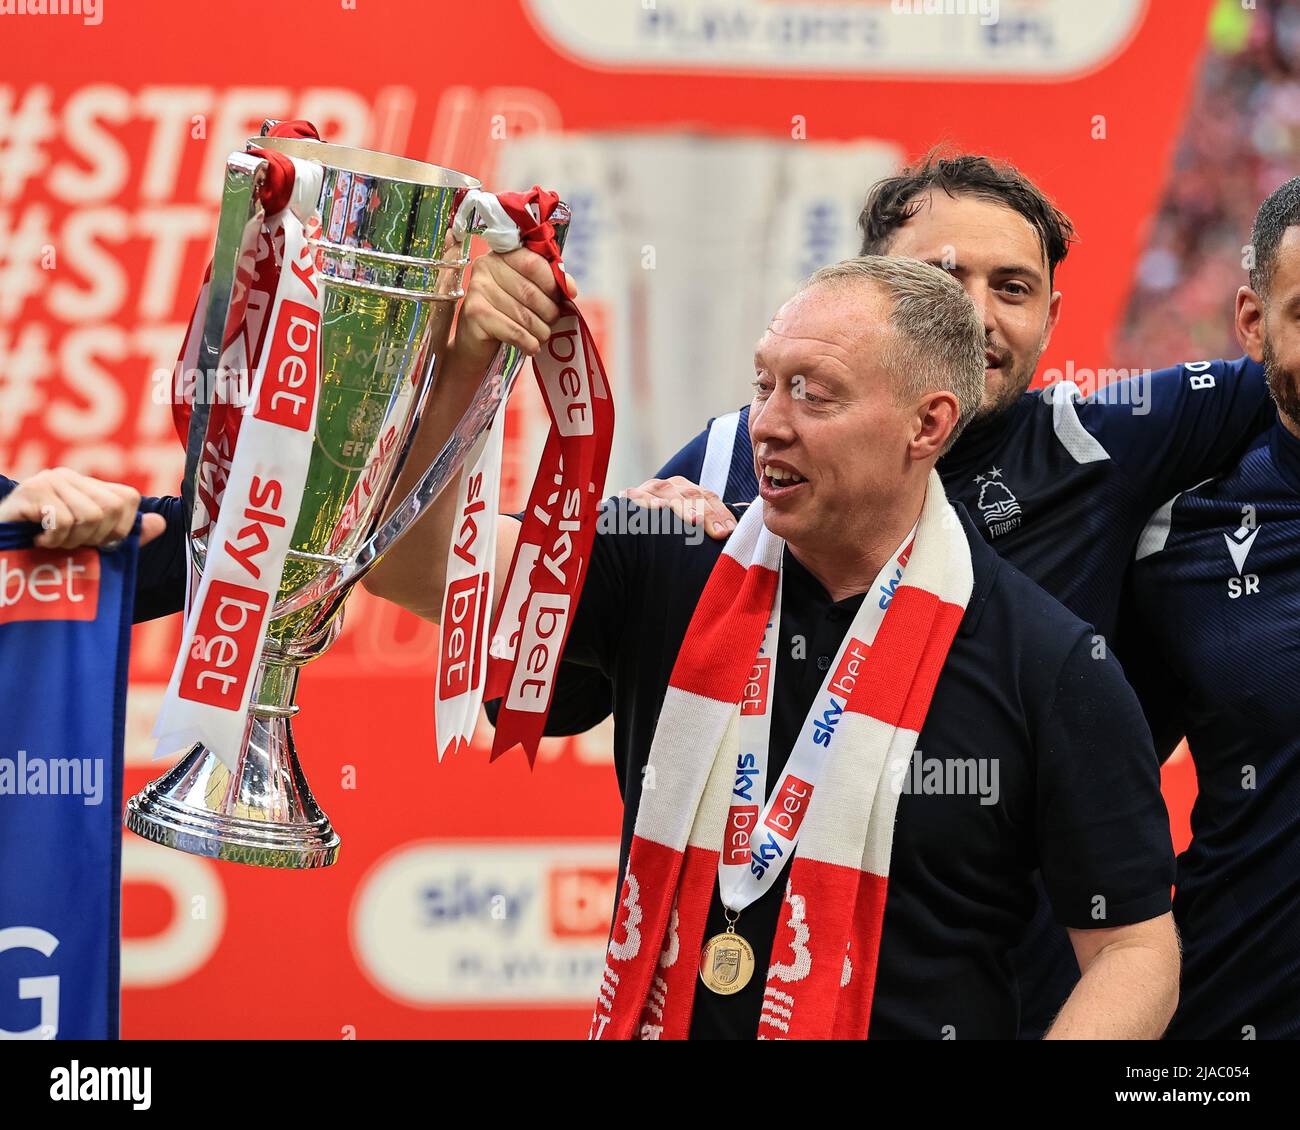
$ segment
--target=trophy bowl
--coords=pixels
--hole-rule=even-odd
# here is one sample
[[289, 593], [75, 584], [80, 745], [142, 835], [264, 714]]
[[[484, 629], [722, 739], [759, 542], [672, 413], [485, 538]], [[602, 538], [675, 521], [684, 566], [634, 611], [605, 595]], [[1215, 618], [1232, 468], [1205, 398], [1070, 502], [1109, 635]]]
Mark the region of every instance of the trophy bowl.
[[[248, 143], [318, 165], [324, 173], [316, 206], [321, 230], [307, 242], [315, 253], [322, 298], [317, 421], [304, 494], [253, 686], [241, 752], [233, 771], [201, 742], [190, 746], [170, 770], [128, 801], [125, 826], [150, 841], [206, 857], [280, 868], [312, 868], [330, 865], [338, 855], [339, 838], [312, 795], [300, 765], [290, 724], [300, 669], [327, 649], [341, 628], [344, 602], [354, 585], [455, 477], [476, 437], [487, 427], [523, 363], [520, 351], [502, 346], [475, 401], [434, 463], [399, 507], [388, 507], [448, 339], [474, 228], [454, 240], [451, 225], [460, 195], [479, 183], [463, 173], [390, 155], [306, 140], [262, 136]], [[228, 161], [199, 354], [200, 372], [217, 373], [236, 283], [236, 263], [260, 227], [262, 208], [258, 194], [267, 162], [253, 153], [231, 153]], [[222, 397], [219, 380], [212, 391], [193, 396], [182, 491], [189, 527], [190, 589], [195, 592], [206, 556], [205, 477], [231, 418], [212, 408]]]

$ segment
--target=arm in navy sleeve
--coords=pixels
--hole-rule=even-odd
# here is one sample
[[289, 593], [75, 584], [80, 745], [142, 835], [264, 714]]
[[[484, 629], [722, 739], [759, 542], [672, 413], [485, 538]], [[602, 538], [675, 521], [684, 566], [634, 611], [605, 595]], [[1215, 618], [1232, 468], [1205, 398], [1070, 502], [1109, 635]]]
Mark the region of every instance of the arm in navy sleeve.
[[1113, 461], [1132, 476], [1136, 487], [1150, 500], [1152, 509], [1171, 497], [1234, 465], [1251, 440], [1272, 425], [1275, 413], [1262, 366], [1246, 357], [1235, 360], [1189, 363], [1112, 383], [1078, 406], [1079, 418], [1106, 450]]
[[[708, 426], [675, 455], [659, 472], [657, 478], [668, 479], [679, 474], [689, 481], [716, 492], [729, 504], [749, 503], [759, 492], [749, 431], [749, 405], [744, 405], [737, 412], [710, 420]], [[717, 461], [710, 466], [710, 445], [717, 446], [711, 457]]]
[[1095, 929], [1127, 925], [1158, 917], [1169, 911], [1174, 864], [1168, 817], [1160, 790], [1159, 768], [1148, 730], [1136, 698], [1114, 657], [1099, 652], [1090, 631], [1078, 638], [1058, 673], [1053, 701], [1038, 734], [1037, 835], [1042, 876], [1058, 922], [1072, 929]]
[[165, 532], [140, 549], [137, 566], [134, 621], [138, 623], [183, 611], [185, 598], [187, 561], [185, 545], [186, 534], [182, 498], [176, 496], [142, 497], [140, 511], [161, 514], [166, 520]]
[[[184, 524], [180, 497], [141, 498], [140, 511], [163, 514], [167, 524], [165, 532], [149, 544], [141, 547], [137, 563], [134, 611], [134, 622], [138, 623], [182, 611], [184, 606], [186, 560], [184, 542]], [[19, 484], [15, 481], [0, 475], [0, 498], [5, 497]]]
[[1117, 641], [1118, 653], [1126, 678], [1136, 694], [1152, 734], [1158, 759], [1163, 764], [1182, 742], [1187, 730], [1182, 703], [1186, 701], [1185, 693], [1158, 644], [1153, 626], [1144, 613], [1130, 572], [1124, 587], [1119, 622], [1127, 627]]

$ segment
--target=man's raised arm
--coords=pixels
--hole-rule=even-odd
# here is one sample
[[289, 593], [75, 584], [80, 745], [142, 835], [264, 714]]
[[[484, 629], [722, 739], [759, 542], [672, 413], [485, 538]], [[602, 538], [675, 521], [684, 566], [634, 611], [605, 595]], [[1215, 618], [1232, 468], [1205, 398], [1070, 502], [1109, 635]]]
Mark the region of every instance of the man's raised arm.
[[[522, 248], [503, 255], [492, 253], [475, 260], [458, 317], [454, 338], [440, 371], [403, 473], [393, 492], [394, 506], [402, 500], [438, 454], [473, 399], [501, 342], [517, 346], [530, 357], [536, 354], [550, 337], [550, 326], [559, 318], [561, 295], [546, 259]], [[366, 590], [436, 623], [440, 618], [448, 552], [456, 504], [459, 475], [450, 481], [427, 512], [363, 579]], [[519, 522], [498, 516], [492, 615], [518, 539]], [[570, 297], [577, 292], [569, 279]]]

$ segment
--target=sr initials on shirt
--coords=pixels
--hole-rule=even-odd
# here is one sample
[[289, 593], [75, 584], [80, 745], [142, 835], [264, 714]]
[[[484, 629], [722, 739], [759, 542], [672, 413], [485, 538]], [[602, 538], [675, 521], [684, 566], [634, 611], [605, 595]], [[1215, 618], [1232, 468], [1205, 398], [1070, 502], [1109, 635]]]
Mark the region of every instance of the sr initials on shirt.
[[1258, 574], [1247, 574], [1240, 577], [1232, 577], [1228, 579], [1228, 594], [1230, 599], [1257, 594], [1260, 590], [1260, 582]]

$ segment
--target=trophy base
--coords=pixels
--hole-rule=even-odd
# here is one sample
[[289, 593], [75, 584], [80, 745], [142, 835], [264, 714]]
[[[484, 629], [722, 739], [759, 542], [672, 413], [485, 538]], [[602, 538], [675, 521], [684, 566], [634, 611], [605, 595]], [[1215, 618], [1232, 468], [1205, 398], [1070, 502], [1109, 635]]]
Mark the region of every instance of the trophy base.
[[[261, 818], [247, 818], [206, 807], [206, 796], [222, 797], [230, 791], [227, 782], [234, 778], [210, 750], [196, 743], [169, 774], [153, 782], [128, 801], [124, 826], [148, 841], [189, 853], [213, 859], [281, 869], [310, 869], [328, 866], [337, 860], [341, 843], [329, 820], [307, 792], [301, 820], [281, 823]], [[210, 782], [214, 786], [211, 794], [199, 783], [197, 799], [192, 793], [196, 782]]]
[[170, 771], [148, 785], [126, 803], [125, 827], [145, 839], [198, 856], [271, 868], [312, 869], [334, 864], [341, 841], [316, 802], [301, 770], [289, 726], [295, 670], [264, 665], [260, 673], [262, 686], [275, 688], [285, 705], [255, 705], [234, 773], [210, 749], [199, 743], [193, 744]]

